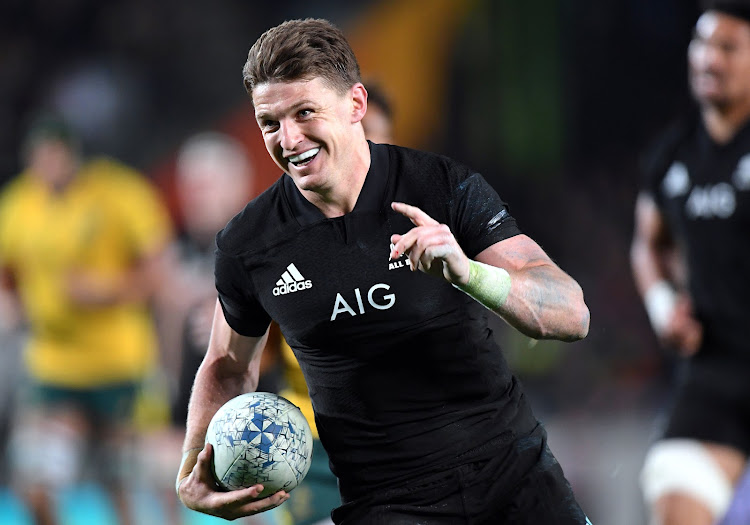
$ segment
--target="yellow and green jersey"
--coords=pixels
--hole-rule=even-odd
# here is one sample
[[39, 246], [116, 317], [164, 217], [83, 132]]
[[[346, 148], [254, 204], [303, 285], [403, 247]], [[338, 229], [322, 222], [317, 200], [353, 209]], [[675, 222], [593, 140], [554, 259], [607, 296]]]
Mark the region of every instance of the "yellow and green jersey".
[[14, 275], [31, 329], [31, 336], [27, 347], [26, 360], [31, 376], [44, 383], [72, 387], [92, 387], [113, 382], [138, 380], [153, 365], [157, 344], [153, 323], [146, 304], [137, 303], [102, 306], [82, 306], [71, 301], [67, 292], [68, 281], [73, 274], [80, 273], [99, 282], [103, 287], [112, 286], [131, 270], [136, 260], [162, 247], [171, 232], [169, 216], [156, 189], [140, 174], [112, 160], [99, 158], [83, 165], [70, 184], [61, 192], [56, 192], [26, 172], [20, 174], [0, 195], [0, 265], [8, 267]]
[[312, 404], [309, 395], [307, 385], [298, 361], [295, 356], [293, 351], [284, 338], [282, 336], [280, 344], [283, 363], [284, 375], [288, 386], [279, 393], [299, 408], [309, 423], [314, 436], [317, 440], [318, 434]]

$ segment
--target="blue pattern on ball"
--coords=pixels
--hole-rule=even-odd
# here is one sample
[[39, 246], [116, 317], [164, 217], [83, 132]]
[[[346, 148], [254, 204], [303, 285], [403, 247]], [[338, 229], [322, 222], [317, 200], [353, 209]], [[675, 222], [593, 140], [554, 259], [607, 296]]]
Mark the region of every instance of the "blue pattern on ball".
[[214, 471], [217, 481], [225, 488], [232, 490], [262, 483], [264, 487], [263, 496], [280, 490], [293, 490], [306, 475], [310, 465], [312, 453], [312, 435], [309, 425], [297, 407], [287, 400], [276, 394], [257, 392], [241, 395], [231, 400], [218, 411], [209, 425], [207, 439], [214, 447]]

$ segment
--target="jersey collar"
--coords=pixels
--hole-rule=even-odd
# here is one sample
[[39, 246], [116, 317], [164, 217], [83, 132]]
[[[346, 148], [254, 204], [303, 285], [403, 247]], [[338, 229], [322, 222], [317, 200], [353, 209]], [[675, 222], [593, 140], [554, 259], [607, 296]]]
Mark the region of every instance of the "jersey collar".
[[[371, 157], [370, 167], [363, 186], [352, 213], [381, 211], [388, 177], [388, 146], [368, 141]], [[301, 226], [309, 225], [324, 220], [328, 220], [319, 209], [302, 196], [291, 177], [285, 174], [283, 178], [283, 188], [288, 200], [291, 209], [296, 219]]]

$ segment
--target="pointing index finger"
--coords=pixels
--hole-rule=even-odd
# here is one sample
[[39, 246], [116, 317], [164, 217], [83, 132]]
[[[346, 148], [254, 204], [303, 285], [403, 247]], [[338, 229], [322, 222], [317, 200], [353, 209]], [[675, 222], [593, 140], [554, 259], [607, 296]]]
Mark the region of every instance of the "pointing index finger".
[[392, 202], [391, 206], [393, 210], [405, 216], [411, 220], [411, 222], [417, 226], [422, 226], [437, 225], [439, 223], [418, 207], [399, 202]]

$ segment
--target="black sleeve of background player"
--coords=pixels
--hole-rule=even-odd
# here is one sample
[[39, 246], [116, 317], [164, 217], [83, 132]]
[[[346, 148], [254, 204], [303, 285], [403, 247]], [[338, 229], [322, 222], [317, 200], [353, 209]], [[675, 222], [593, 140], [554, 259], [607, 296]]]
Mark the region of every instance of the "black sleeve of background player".
[[468, 257], [473, 258], [483, 250], [496, 243], [521, 233], [514, 218], [510, 215], [508, 207], [481, 174], [469, 172], [463, 180], [459, 180], [457, 185], [452, 192], [451, 213], [452, 224], [451, 229]]
[[225, 318], [232, 329], [242, 335], [252, 337], [260, 337], [265, 333], [271, 321], [270, 317], [257, 300], [254, 293], [254, 288], [246, 272], [237, 258], [217, 249], [215, 261], [215, 282], [219, 299]]
[[641, 156], [639, 160], [639, 191], [650, 195], [657, 203], [660, 201], [659, 194], [659, 185], [671, 163], [668, 149], [664, 143], [657, 143], [648, 148]]
[[673, 162], [680, 146], [697, 124], [697, 117], [693, 112], [673, 123], [656, 138], [646, 149], [639, 159], [639, 178], [638, 183], [639, 191], [649, 194], [661, 206], [661, 197], [660, 186], [663, 179]]

